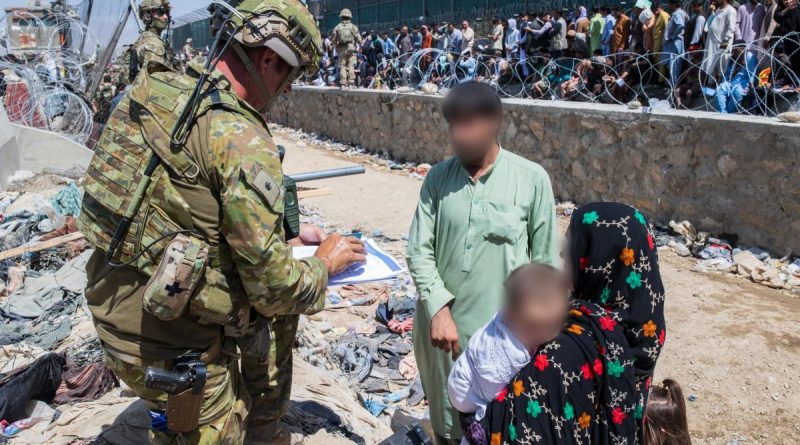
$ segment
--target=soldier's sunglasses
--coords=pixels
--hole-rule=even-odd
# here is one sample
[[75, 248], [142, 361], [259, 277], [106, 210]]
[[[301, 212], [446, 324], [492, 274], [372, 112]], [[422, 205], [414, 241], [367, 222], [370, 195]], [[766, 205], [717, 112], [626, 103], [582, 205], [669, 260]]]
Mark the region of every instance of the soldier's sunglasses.
[[154, 16], [158, 16], [169, 15], [169, 11], [163, 8], [159, 8], [152, 11], [152, 13]]

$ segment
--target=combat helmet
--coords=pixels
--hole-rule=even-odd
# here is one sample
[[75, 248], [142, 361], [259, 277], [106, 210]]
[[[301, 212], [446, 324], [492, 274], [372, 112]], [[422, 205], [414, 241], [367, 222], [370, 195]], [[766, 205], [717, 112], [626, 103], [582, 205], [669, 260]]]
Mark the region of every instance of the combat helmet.
[[139, 12], [139, 16], [142, 17], [146, 13], [153, 10], [160, 9], [164, 9], [168, 14], [171, 10], [171, 6], [168, 0], [142, 0], [138, 10]]
[[341, 10], [340, 15], [340, 19], [343, 19], [348, 20], [352, 19], [352, 14], [350, 10], [346, 8], [345, 8]]
[[269, 96], [263, 81], [255, 71], [255, 67], [243, 48], [268, 47], [295, 69], [288, 79], [293, 80], [304, 72], [309, 75], [316, 75], [322, 55], [322, 39], [316, 20], [304, 3], [299, 0], [216, 0], [212, 4], [211, 30], [214, 36], [230, 42], [233, 49], [248, 69], [262, 95]]
[[232, 39], [246, 47], [255, 47], [264, 46], [270, 48], [293, 67], [301, 67], [308, 71], [316, 70], [322, 55], [322, 43], [321, 36], [316, 20], [305, 5], [299, 0], [243, 0], [235, 7], [236, 13], [231, 14], [226, 22], [221, 22], [219, 16], [212, 17], [212, 33], [222, 32], [224, 40]]
[[153, 11], [160, 10], [164, 10], [168, 16], [171, 11], [171, 6], [168, 0], [142, 0], [139, 6], [139, 16], [147, 27], [153, 27], [160, 31], [166, 29], [169, 25], [168, 20], [156, 19], [153, 15]]

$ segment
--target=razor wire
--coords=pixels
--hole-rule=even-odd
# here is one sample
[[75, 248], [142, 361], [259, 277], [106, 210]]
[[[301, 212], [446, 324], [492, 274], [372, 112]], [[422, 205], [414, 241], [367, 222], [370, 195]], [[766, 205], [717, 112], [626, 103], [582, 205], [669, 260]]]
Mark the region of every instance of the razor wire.
[[[81, 144], [88, 144], [95, 128], [92, 98], [87, 96], [92, 84], [100, 80], [93, 77], [102, 75], [103, 69], [96, 69], [101, 53], [109, 42], [105, 34], [99, 41], [90, 28], [100, 30], [95, 21], [86, 22], [76, 10], [62, 11], [50, 9], [46, 11], [46, 18], [25, 10], [13, 10], [14, 17], [4, 16], [0, 20], [2, 47], [0, 61], [0, 98], [11, 122], [58, 133]], [[13, 20], [17, 34], [35, 38], [33, 46], [13, 46], [8, 31], [8, 20]], [[94, 2], [100, 5], [95, 8], [107, 8], [119, 2]]]
[[[731, 113], [773, 117], [783, 112], [800, 110], [800, 76], [792, 70], [791, 60], [800, 49], [800, 33], [793, 33], [773, 40], [768, 44], [762, 39], [747, 45], [733, 45], [729, 50], [720, 52], [696, 50], [679, 53], [660, 52], [656, 53], [620, 52], [612, 55], [587, 58], [561, 57], [553, 58], [544, 53], [535, 54], [522, 61], [518, 59], [479, 53], [477, 57], [429, 48], [379, 60], [373, 78], [364, 87], [406, 93], [444, 94], [454, 86], [469, 79], [491, 84], [502, 97], [603, 103], [632, 107], [648, 107], [652, 109], [677, 109]], [[319, 85], [335, 85], [339, 68], [331, 61], [327, 69], [320, 70], [320, 77], [308, 83]]]

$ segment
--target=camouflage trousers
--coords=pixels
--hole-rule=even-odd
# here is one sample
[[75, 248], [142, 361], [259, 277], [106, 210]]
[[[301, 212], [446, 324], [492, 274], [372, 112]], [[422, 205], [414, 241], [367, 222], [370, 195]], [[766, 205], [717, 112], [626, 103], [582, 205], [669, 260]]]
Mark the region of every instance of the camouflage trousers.
[[[207, 379], [200, 416], [200, 426], [196, 431], [185, 433], [162, 432], [150, 430], [150, 444], [161, 445], [243, 445], [246, 431], [245, 424], [248, 414], [250, 400], [241, 376], [234, 361], [226, 357], [222, 357], [207, 366]], [[167, 393], [146, 388], [144, 384], [146, 370], [149, 366], [165, 369], [165, 361], [141, 360], [136, 365], [119, 359], [113, 352], [106, 351], [106, 360], [111, 370], [132, 389], [137, 396], [144, 400], [148, 408], [153, 411], [165, 411]]]
[[355, 73], [356, 57], [353, 51], [343, 49], [339, 51], [339, 66], [340, 86], [353, 86], [355, 83]]
[[288, 443], [289, 439], [288, 433], [283, 430], [281, 419], [287, 412], [291, 395], [293, 348], [298, 326], [299, 315], [278, 315], [268, 319], [261, 316], [257, 317], [254, 328], [255, 334], [237, 341], [242, 356], [241, 363], [242, 374], [246, 388], [252, 401], [252, 405], [248, 422], [248, 444], [257, 445], [267, 445]]

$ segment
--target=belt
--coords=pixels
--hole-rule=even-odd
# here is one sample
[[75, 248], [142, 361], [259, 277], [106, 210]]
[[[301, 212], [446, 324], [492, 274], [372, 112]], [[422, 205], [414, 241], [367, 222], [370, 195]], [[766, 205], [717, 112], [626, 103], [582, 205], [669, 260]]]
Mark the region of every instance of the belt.
[[[150, 366], [166, 369], [170, 369], [174, 368], [176, 364], [180, 362], [180, 357], [173, 359], [150, 359], [138, 357], [118, 350], [110, 346], [106, 343], [102, 341], [102, 345], [106, 353], [112, 356], [118, 360], [127, 364], [139, 367]], [[200, 355], [200, 360], [208, 365], [216, 363], [222, 355], [223, 340], [221, 336], [204, 352]]]

